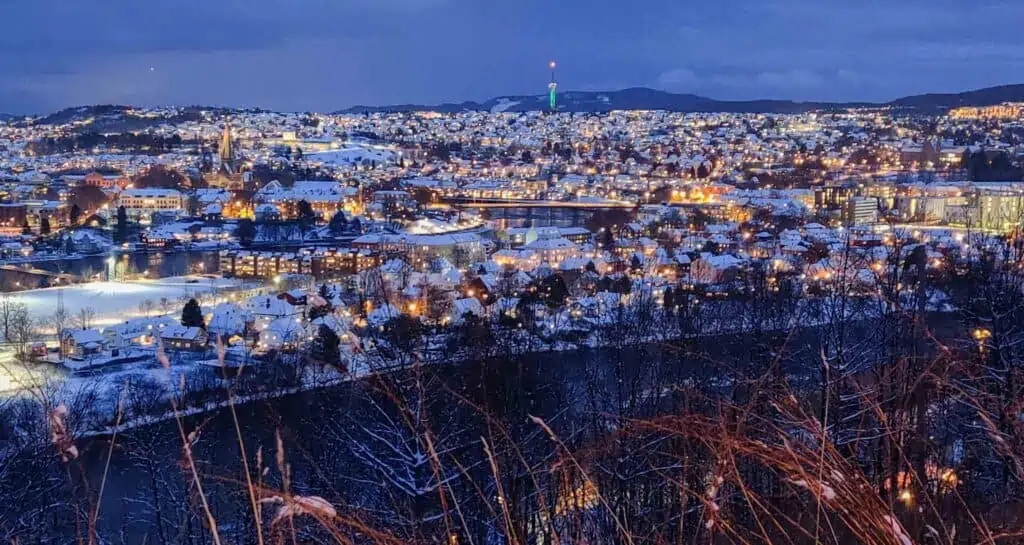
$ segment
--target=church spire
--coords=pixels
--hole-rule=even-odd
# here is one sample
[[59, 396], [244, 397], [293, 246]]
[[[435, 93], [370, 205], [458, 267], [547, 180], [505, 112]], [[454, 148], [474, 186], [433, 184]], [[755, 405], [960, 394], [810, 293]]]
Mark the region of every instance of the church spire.
[[230, 123], [226, 121], [225, 123], [220, 146], [219, 153], [222, 164], [232, 165], [235, 158]]

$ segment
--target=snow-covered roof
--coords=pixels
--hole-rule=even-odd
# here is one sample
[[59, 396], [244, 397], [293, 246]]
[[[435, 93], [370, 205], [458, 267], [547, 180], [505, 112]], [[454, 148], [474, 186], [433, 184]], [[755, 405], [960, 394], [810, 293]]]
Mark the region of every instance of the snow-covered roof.
[[136, 188], [123, 190], [120, 194], [121, 198], [129, 197], [132, 198], [181, 198], [182, 194], [177, 190], [173, 189], [153, 188], [136, 189]]
[[390, 320], [399, 317], [401, 314], [397, 308], [390, 304], [386, 303], [372, 310], [367, 317], [367, 323], [368, 323], [374, 326], [382, 326]]
[[161, 338], [165, 339], [195, 341], [204, 339], [206, 333], [201, 327], [188, 327], [178, 324], [171, 324], [164, 327], [161, 331]]
[[305, 333], [299, 321], [294, 318], [288, 317], [283, 317], [272, 320], [260, 334], [260, 343], [268, 347], [278, 347], [287, 343], [293, 343], [299, 341]]
[[290, 188], [286, 188], [276, 181], [269, 183], [259, 190], [256, 194], [257, 200], [272, 202], [307, 200], [307, 202], [341, 202], [344, 198], [357, 194], [358, 189], [346, 186], [336, 181], [310, 181], [296, 181]]
[[70, 338], [75, 345], [86, 345], [91, 343], [102, 344], [106, 343], [108, 341], [100, 331], [93, 329], [75, 329], [71, 330], [64, 330], [64, 338]]
[[250, 298], [245, 303], [245, 309], [259, 316], [291, 316], [302, 311], [298, 309], [285, 301], [270, 295], [259, 295]]
[[564, 238], [551, 238], [547, 239], [538, 239], [524, 246], [524, 248], [537, 251], [552, 250], [568, 250], [577, 249], [576, 244]]
[[244, 309], [240, 306], [233, 303], [225, 302], [217, 305], [213, 312], [208, 325], [208, 331], [213, 334], [226, 335], [236, 334], [244, 331], [246, 323], [252, 320], [253, 314], [250, 310]]
[[119, 324], [108, 326], [103, 329], [103, 334], [112, 338], [133, 339], [145, 335], [150, 335], [164, 327], [177, 323], [176, 319], [165, 316], [161, 317], [151, 318], [147, 317], [131, 319]]
[[467, 313], [473, 314], [477, 316], [483, 316], [484, 310], [480, 302], [475, 298], [466, 298], [454, 301], [452, 311], [453, 321], [457, 322], [461, 321], [462, 317]]

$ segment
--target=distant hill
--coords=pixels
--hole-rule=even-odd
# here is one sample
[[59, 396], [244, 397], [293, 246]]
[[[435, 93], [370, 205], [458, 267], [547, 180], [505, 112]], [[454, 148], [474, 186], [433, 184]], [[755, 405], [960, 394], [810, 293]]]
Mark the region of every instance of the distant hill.
[[[841, 107], [846, 105], [823, 103], [804, 103], [780, 100], [721, 101], [692, 94], [678, 94], [647, 88], [631, 88], [615, 91], [570, 91], [559, 94], [559, 112], [604, 112], [614, 110], [661, 110], [685, 112], [764, 112], [793, 113]], [[548, 95], [520, 95], [497, 97], [482, 103], [472, 101], [434, 105], [401, 105], [374, 107], [370, 106], [356, 106], [336, 113], [356, 113], [433, 111], [449, 113], [464, 111], [520, 112], [547, 110], [548, 105]]]
[[[888, 107], [912, 113], [936, 114], [960, 106], [984, 106], [1008, 102], [1024, 102], [1024, 84], [1013, 84], [955, 93], [932, 93], [905, 97], [884, 103], [856, 102], [802, 102], [783, 100], [724, 101], [693, 94], [675, 93], [640, 87], [611, 91], [570, 91], [559, 94], [559, 112], [605, 112], [613, 110], [661, 110], [679, 112], [768, 113], [798, 113], [872, 107], [883, 108]], [[107, 104], [67, 108], [38, 118], [30, 118], [0, 113], [0, 120], [27, 125], [55, 125], [78, 121], [77, 132], [111, 132], [136, 131], [160, 124], [202, 120], [241, 113], [268, 112], [264, 109], [193, 106], [177, 108], [175, 114], [155, 117], [140, 115], [131, 106]], [[383, 112], [408, 112], [429, 111], [452, 113], [465, 111], [514, 112], [545, 111], [548, 106], [547, 94], [501, 96], [482, 102], [471, 101], [430, 105], [411, 104], [380, 106], [356, 106], [333, 113], [351, 114]]]
[[115, 133], [141, 130], [166, 123], [179, 123], [187, 121], [198, 121], [204, 119], [207, 115], [216, 116], [232, 115], [241, 112], [262, 112], [266, 110], [195, 106], [176, 107], [175, 114], [152, 117], [140, 114], [136, 108], [126, 105], [88, 105], [67, 108], [37, 118], [25, 120], [25, 125], [57, 125], [78, 122], [79, 126], [75, 130], [81, 133]]
[[[604, 112], [612, 110], [661, 110], [681, 112], [774, 113], [802, 113], [812, 111], [867, 107], [891, 107], [931, 112], [962, 106], [984, 106], [1010, 101], [1024, 101], [1024, 85], [1006, 85], [954, 94], [929, 94], [906, 97], [886, 103], [852, 102], [842, 103], [818, 102], [799, 102], [784, 100], [723, 101], [692, 94], [680, 94], [647, 88], [632, 88], [614, 91], [571, 91], [559, 94], [559, 112]], [[464, 111], [519, 112], [547, 110], [547, 95], [521, 95], [497, 97], [484, 102], [447, 103], [436, 105], [355, 106], [335, 113], [359, 113], [433, 111], [447, 113]]]
[[121, 116], [130, 109], [130, 106], [118, 105], [92, 105], [90, 106], [70, 107], [50, 114], [39, 119], [34, 123], [42, 125], [57, 125], [85, 119], [106, 116]]
[[966, 106], [987, 106], [1007, 102], [1024, 102], [1024, 84], [1014, 84], [986, 88], [958, 93], [934, 94], [925, 94], [906, 97], [888, 103], [893, 106], [920, 109], [947, 109]]

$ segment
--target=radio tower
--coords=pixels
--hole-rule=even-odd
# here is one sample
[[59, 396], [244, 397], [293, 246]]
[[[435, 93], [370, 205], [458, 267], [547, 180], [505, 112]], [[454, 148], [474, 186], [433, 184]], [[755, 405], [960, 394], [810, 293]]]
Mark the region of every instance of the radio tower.
[[555, 78], [555, 74], [556, 62], [553, 60], [549, 62], [549, 67], [551, 71], [551, 79], [548, 86], [549, 90], [549, 107], [551, 112], [557, 112], [557, 89], [558, 85]]

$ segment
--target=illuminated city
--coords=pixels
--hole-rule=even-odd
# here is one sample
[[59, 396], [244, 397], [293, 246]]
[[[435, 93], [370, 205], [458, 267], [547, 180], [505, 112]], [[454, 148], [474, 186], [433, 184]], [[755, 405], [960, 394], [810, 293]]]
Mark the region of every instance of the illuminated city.
[[[606, 55], [607, 71], [582, 62], [580, 51], [600, 46], [574, 35], [529, 62], [476, 62], [457, 67], [479, 79], [517, 77], [524, 92], [473, 102], [414, 101], [443, 94], [464, 100], [448, 66], [428, 81], [439, 93], [386, 93], [397, 100], [330, 111], [260, 108], [251, 97], [306, 104], [286, 79], [318, 65], [321, 43], [293, 55], [296, 74], [274, 75], [233, 107], [210, 90], [123, 106], [119, 97], [162, 97], [182, 81], [157, 80], [172, 54], [138, 53], [145, 77], [161, 83], [83, 86], [103, 103], [0, 116], [0, 456], [0, 535], [12, 543], [193, 543], [654, 544], [1020, 544], [1019, 497], [1024, 483], [1024, 84], [882, 99], [839, 100], [873, 81], [839, 70], [844, 89], [828, 95], [825, 70], [761, 70], [756, 78], [740, 75], [743, 56], [715, 76], [706, 68], [659, 68], [658, 86], [621, 67], [638, 54]], [[347, 21], [365, 65], [352, 70], [353, 88], [374, 77], [378, 35]], [[820, 91], [829, 101], [776, 99], [782, 80]], [[14, 104], [74, 95], [16, 93], [0, 86], [0, 113]], [[489, 30], [540, 49], [513, 16]], [[232, 29], [231, 45], [196, 51], [240, 59], [253, 54]], [[718, 100], [689, 92], [704, 85], [753, 89]], [[407, 33], [405, 15], [381, 10], [374, 21]], [[471, 57], [475, 42], [458, 51], [435, 51], [437, 65]], [[890, 12], [873, 4], [862, 8], [874, 29]], [[323, 22], [302, 18], [295, 35], [322, 32]], [[35, 76], [0, 63], [26, 90]], [[428, 20], [448, 2], [412, 8]], [[722, 45], [696, 25], [680, 33]], [[647, 46], [660, 39], [622, 20]], [[612, 25], [599, 38], [632, 43]], [[655, 28], [656, 9], [635, 8]], [[768, 1], [788, 17], [802, 10]], [[643, 83], [614, 90], [600, 81]], [[180, 6], [200, 20], [208, 8]]]

